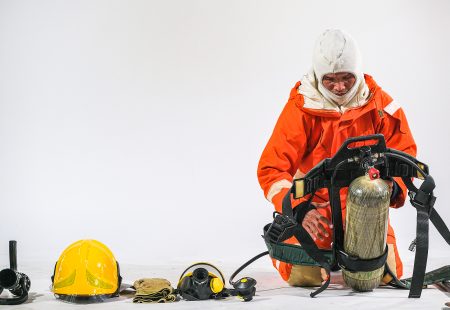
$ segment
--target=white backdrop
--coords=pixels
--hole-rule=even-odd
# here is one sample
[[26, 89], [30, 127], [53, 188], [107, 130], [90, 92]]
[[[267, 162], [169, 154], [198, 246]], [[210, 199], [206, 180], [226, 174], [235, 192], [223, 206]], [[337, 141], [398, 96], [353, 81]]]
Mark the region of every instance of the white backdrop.
[[[311, 66], [312, 48], [317, 35], [329, 27], [346, 29], [358, 41], [364, 57], [365, 70], [404, 107], [419, 148], [418, 158], [429, 164], [437, 185], [437, 209], [450, 225], [449, 136], [448, 116], [450, 103], [446, 95], [449, 88], [450, 56], [450, 2], [446, 1], [251, 1], [174, 1], [34, 1], [0, 0], [0, 247], [1, 265], [6, 265], [7, 241], [15, 238], [19, 243], [19, 259], [48, 261], [52, 265], [66, 246], [80, 238], [94, 238], [108, 244], [120, 262], [141, 264], [190, 263], [197, 260], [242, 262], [265, 248], [261, 235], [263, 225], [271, 221], [272, 207], [264, 198], [256, 177], [257, 163], [291, 88]], [[415, 211], [408, 203], [402, 210], [392, 210], [391, 216], [402, 256], [413, 256], [406, 250], [415, 232]], [[431, 227], [431, 255], [450, 255], [445, 243]]]

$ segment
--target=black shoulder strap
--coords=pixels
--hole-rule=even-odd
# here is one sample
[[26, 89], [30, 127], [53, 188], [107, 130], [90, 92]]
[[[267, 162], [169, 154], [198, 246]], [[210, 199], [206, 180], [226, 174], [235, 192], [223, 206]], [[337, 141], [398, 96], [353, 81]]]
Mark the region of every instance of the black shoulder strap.
[[[327, 274], [327, 279], [320, 288], [310, 294], [311, 297], [314, 297], [320, 293], [327, 288], [330, 282], [330, 278], [331, 268], [330, 264], [327, 259], [324, 255], [319, 249], [312, 238], [309, 234], [303, 227], [301, 224], [305, 216], [308, 211], [314, 208], [311, 204], [311, 202], [314, 196], [313, 192], [310, 197], [307, 201], [300, 204], [297, 208], [299, 208], [297, 215], [295, 219], [298, 223], [295, 228], [293, 232], [295, 237], [304, 249], [307, 254], [319, 264], [324, 268]], [[283, 199], [282, 208], [282, 214], [291, 218], [295, 218], [294, 217], [291, 200], [291, 194], [292, 188], [285, 196]]]
[[410, 178], [406, 177], [402, 177], [402, 179], [409, 191], [410, 201], [417, 213], [416, 240], [415, 238], [416, 248], [415, 259], [414, 263], [413, 274], [411, 281], [409, 297], [412, 298], [420, 298], [424, 281], [428, 255], [429, 241], [429, 221], [430, 219], [444, 239], [450, 244], [450, 231], [442, 220], [439, 215], [433, 207], [436, 199], [436, 197], [432, 194], [435, 187], [434, 179], [429, 175], [427, 175], [424, 180], [419, 189], [415, 186]]

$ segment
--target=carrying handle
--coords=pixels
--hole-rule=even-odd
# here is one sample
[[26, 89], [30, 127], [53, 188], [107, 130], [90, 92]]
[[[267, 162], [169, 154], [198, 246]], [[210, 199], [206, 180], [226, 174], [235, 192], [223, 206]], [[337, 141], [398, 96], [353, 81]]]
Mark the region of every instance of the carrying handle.
[[352, 144], [357, 142], [361, 142], [374, 140], [378, 142], [375, 144], [366, 145], [370, 148], [372, 154], [379, 153], [383, 153], [387, 151], [385, 139], [383, 134], [375, 134], [373, 135], [364, 136], [356, 137], [352, 137], [346, 140], [341, 146], [333, 158], [331, 158], [329, 163], [328, 168], [334, 168], [340, 162], [345, 159], [348, 159], [360, 156], [360, 147], [348, 147]]
[[377, 143], [373, 145], [380, 145], [380, 144], [385, 146], [385, 142], [384, 135], [380, 134], [376, 134], [372, 135], [362, 136], [356, 137], [352, 137], [348, 139], [342, 144], [341, 148], [353, 149], [353, 148], [348, 146], [352, 144], [353, 143], [366, 141], [375, 140], [377, 141]]

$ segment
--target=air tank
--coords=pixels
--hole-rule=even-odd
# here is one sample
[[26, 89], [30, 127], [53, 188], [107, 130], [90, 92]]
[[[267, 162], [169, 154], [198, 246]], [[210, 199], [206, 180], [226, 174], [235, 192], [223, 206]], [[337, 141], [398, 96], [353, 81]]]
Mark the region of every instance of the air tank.
[[[376, 177], [372, 179], [367, 174], [353, 180], [349, 187], [346, 202], [346, 217], [344, 239], [344, 251], [350, 255], [358, 257], [362, 259], [369, 259], [378, 257], [382, 255], [386, 249], [386, 245], [389, 205], [390, 203], [390, 192], [389, 185], [384, 181]], [[343, 269], [342, 273], [345, 283], [355, 291], [371, 291], [379, 285], [384, 273], [384, 266], [373, 271], [367, 272], [352, 272]]]

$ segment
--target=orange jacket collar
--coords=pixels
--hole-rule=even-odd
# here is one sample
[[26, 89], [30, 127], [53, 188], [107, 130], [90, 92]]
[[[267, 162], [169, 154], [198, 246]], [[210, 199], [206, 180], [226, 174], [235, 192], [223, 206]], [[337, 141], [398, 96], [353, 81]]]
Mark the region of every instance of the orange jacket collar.
[[379, 87], [370, 75], [364, 74], [365, 81], [370, 90], [370, 95], [367, 103], [363, 106], [349, 109], [342, 114], [338, 112], [329, 110], [312, 109], [308, 108], [304, 108], [304, 99], [303, 95], [298, 93], [298, 88], [301, 84], [300, 81], [296, 83], [295, 87], [291, 90], [290, 99], [294, 101], [297, 106], [304, 112], [311, 115], [319, 116], [324, 117], [341, 118], [342, 121], [351, 120], [376, 108], [377, 106], [374, 100], [377, 94]]

